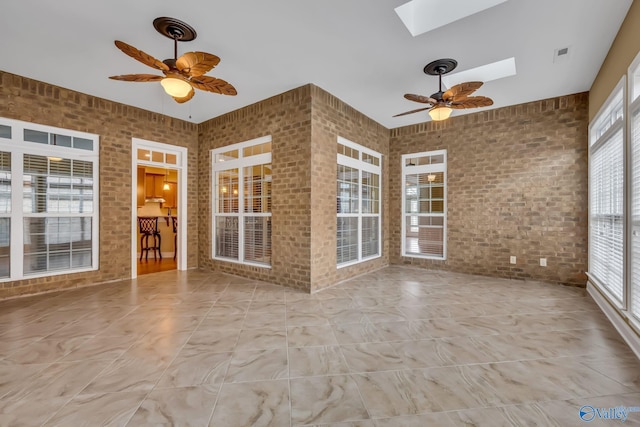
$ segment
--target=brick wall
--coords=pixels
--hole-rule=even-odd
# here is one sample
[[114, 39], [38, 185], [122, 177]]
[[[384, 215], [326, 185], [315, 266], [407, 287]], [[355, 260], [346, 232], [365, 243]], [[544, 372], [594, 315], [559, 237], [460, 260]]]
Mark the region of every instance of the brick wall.
[[[389, 206], [388, 201], [389, 169], [388, 165], [389, 153], [389, 131], [382, 126], [320, 88], [313, 85], [312, 89], [311, 186], [311, 228], [312, 232], [311, 249], [311, 290], [315, 291], [330, 286], [354, 276], [377, 269], [389, 263]], [[336, 221], [337, 139], [338, 135], [383, 154], [382, 167], [382, 257], [369, 261], [340, 269], [336, 269]]]
[[[96, 134], [100, 135], [100, 265], [98, 271], [55, 276], [0, 283], [0, 298], [67, 288], [122, 279], [131, 277], [131, 151], [131, 141], [133, 137], [187, 147], [189, 151], [188, 158], [188, 172], [191, 179], [196, 180], [198, 132], [197, 125], [144, 110], [98, 98], [0, 71], [0, 116], [25, 121]], [[188, 267], [197, 267], [197, 185], [190, 185], [188, 191]]]
[[[441, 149], [448, 149], [448, 256], [446, 262], [400, 256], [401, 238], [401, 218], [396, 214], [391, 216], [391, 263], [501, 277], [536, 279], [552, 282], [583, 285], [586, 281], [587, 253], [587, 225], [588, 193], [587, 159], [588, 93], [583, 93], [450, 118], [444, 122], [431, 122], [390, 130], [391, 213], [401, 212], [400, 155], [409, 153]], [[539, 267], [539, 258], [547, 258], [548, 267]], [[510, 254], [517, 257], [517, 265], [509, 265]]]
[[[306, 290], [310, 290], [311, 198], [310, 175], [311, 153], [310, 137], [311, 133], [311, 85], [306, 85], [205, 122], [200, 125], [199, 169], [200, 237], [200, 266], [207, 268]], [[210, 150], [266, 135], [272, 135], [272, 269], [255, 267], [211, 259], [212, 235], [211, 212], [211, 175]]]
[[[322, 289], [346, 279], [391, 263], [502, 277], [529, 278], [561, 283], [584, 284], [587, 258], [587, 94], [578, 94], [452, 118], [442, 123], [427, 122], [390, 131], [318, 87], [307, 85], [197, 125], [17, 76], [0, 71], [0, 116], [100, 135], [100, 271], [2, 283], [0, 298], [130, 278], [131, 137], [180, 145], [189, 148], [188, 225], [188, 264], [311, 291]], [[211, 260], [211, 179], [209, 150], [266, 135], [272, 135], [273, 170], [272, 231], [274, 238], [271, 270]], [[336, 270], [336, 161], [337, 135], [382, 153], [383, 256], [379, 259]], [[409, 153], [447, 148], [448, 154], [448, 261], [432, 261], [400, 257], [400, 155]], [[548, 267], [539, 267], [539, 257], [547, 257]], [[510, 254], [519, 257], [516, 266], [509, 265]]]

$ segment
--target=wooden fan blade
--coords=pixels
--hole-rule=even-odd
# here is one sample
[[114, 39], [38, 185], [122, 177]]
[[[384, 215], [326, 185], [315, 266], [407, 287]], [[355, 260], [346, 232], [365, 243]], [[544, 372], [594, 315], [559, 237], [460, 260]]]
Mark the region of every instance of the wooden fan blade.
[[165, 77], [156, 75], [148, 74], [129, 74], [127, 75], [110, 76], [109, 78], [115, 80], [127, 81], [132, 82], [149, 82], [160, 81]]
[[117, 40], [116, 39], [115, 44], [122, 52], [131, 57], [144, 64], [156, 69], [164, 71], [168, 71], [169, 67], [161, 61], [142, 51], [121, 41]]
[[424, 108], [417, 109], [415, 110], [409, 111], [392, 116], [393, 117], [397, 117], [412, 114], [417, 112], [426, 111], [424, 110], [429, 110], [433, 107], [426, 107]]
[[459, 109], [476, 108], [485, 107], [493, 105], [492, 99], [482, 96], [471, 97], [465, 98], [458, 102], [454, 102], [450, 104], [450, 107], [454, 109]]
[[483, 82], [467, 82], [456, 85], [452, 87], [448, 90], [444, 92], [443, 97], [444, 101], [456, 101], [461, 100], [469, 95], [475, 91], [483, 85]]
[[192, 87], [189, 93], [184, 97], [179, 98], [177, 97], [173, 97], [174, 100], [178, 103], [183, 103], [189, 101], [194, 96], [195, 92], [193, 88], [194, 87]]
[[207, 76], [199, 76], [197, 77], [192, 77], [189, 81], [192, 85], [194, 87], [201, 90], [232, 96], [236, 95], [237, 93], [236, 89], [232, 85], [225, 81], [221, 79], [216, 78]]
[[430, 104], [434, 104], [434, 105], [438, 102], [434, 99], [429, 97], [427, 97], [420, 95], [410, 94], [406, 94], [405, 93], [404, 98], [409, 100], [421, 103]]
[[184, 75], [191, 76], [201, 76], [215, 67], [220, 62], [220, 58], [212, 54], [201, 52], [187, 52], [176, 60], [176, 66]]

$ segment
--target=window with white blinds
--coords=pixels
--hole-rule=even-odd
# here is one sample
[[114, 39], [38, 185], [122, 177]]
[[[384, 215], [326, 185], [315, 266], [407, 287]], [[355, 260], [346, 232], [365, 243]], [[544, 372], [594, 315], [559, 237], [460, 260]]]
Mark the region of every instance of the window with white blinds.
[[402, 226], [402, 256], [446, 260], [446, 150], [434, 151], [402, 155], [402, 203], [403, 207]]
[[213, 212], [213, 240], [212, 257], [216, 259], [267, 267], [271, 265], [271, 198], [272, 176], [271, 155], [271, 136], [261, 138], [217, 149], [211, 151], [213, 182], [212, 188]]
[[[11, 217], [11, 189], [12, 185], [11, 178], [11, 152], [0, 152], [0, 278], [6, 278], [10, 277], [10, 239]], [[2, 138], [2, 133], [0, 129], [0, 138]], [[10, 127], [8, 137], [10, 138]]]
[[590, 275], [595, 279], [614, 296], [621, 306], [623, 301], [624, 265], [623, 260], [624, 238], [624, 155], [623, 130], [621, 126], [616, 126], [616, 130], [607, 134], [604, 138], [591, 153], [590, 182], [590, 240], [589, 267]]
[[591, 280], [608, 294], [619, 308], [623, 308], [625, 303], [624, 282], [624, 238], [625, 228], [624, 163], [624, 78], [616, 88], [590, 125], [589, 140], [590, 153], [589, 176], [589, 275]]
[[98, 137], [94, 135], [7, 119], [0, 118], [0, 277], [11, 280], [98, 269], [98, 240]]
[[631, 177], [631, 222], [630, 220], [631, 234], [630, 279], [629, 283], [630, 309], [633, 317], [640, 325], [640, 54], [636, 59], [629, 69], [629, 105], [628, 112], [630, 125], [629, 128], [630, 132], [629, 137], [631, 149], [630, 171]]
[[337, 206], [336, 254], [338, 268], [343, 267], [375, 258], [381, 255], [381, 158], [381, 154], [338, 136], [337, 171]]

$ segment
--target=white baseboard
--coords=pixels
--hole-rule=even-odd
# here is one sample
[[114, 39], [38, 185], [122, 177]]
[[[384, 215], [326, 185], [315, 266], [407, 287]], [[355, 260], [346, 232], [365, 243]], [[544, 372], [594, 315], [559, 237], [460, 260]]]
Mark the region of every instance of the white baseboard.
[[630, 321], [626, 316], [615, 308], [610, 303], [590, 281], [587, 284], [587, 291], [589, 294], [607, 317], [614, 327], [620, 334], [624, 340], [639, 359], [640, 359], [640, 336], [628, 322]]

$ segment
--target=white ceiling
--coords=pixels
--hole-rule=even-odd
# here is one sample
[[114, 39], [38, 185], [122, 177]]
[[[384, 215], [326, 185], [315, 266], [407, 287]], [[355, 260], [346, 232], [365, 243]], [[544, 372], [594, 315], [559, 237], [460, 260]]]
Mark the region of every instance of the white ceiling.
[[[475, 94], [491, 97], [495, 108], [589, 90], [589, 89], [633, 0], [511, 0], [415, 37], [411, 35], [394, 10], [408, 0], [274, 0], [120, 0], [98, 1], [76, 0], [17, 0], [3, 2], [0, 25], [3, 30], [0, 53], [0, 69], [85, 93], [198, 123], [308, 83], [316, 84], [389, 129], [429, 120], [426, 112], [395, 118], [391, 116], [422, 106], [402, 98], [405, 93], [429, 95], [437, 91], [437, 78], [423, 74], [423, 66], [438, 58], [455, 58], [458, 62], [456, 73], [515, 56], [517, 75], [485, 83]], [[157, 72], [120, 52], [113, 43], [117, 38], [162, 60], [173, 56], [172, 41], [156, 32], [151, 23], [158, 16], [169, 16], [185, 21], [196, 29], [198, 36], [194, 41], [179, 44], [179, 55], [187, 51], [204, 51], [217, 55], [223, 60], [208, 75], [227, 80], [237, 88], [239, 95], [232, 97], [198, 91], [192, 101], [179, 105], [164, 93], [159, 83], [134, 83], [108, 80], [110, 75]], [[554, 61], [554, 50], [570, 46], [570, 54], [565, 61]], [[478, 110], [462, 110], [453, 114], [471, 113]]]

